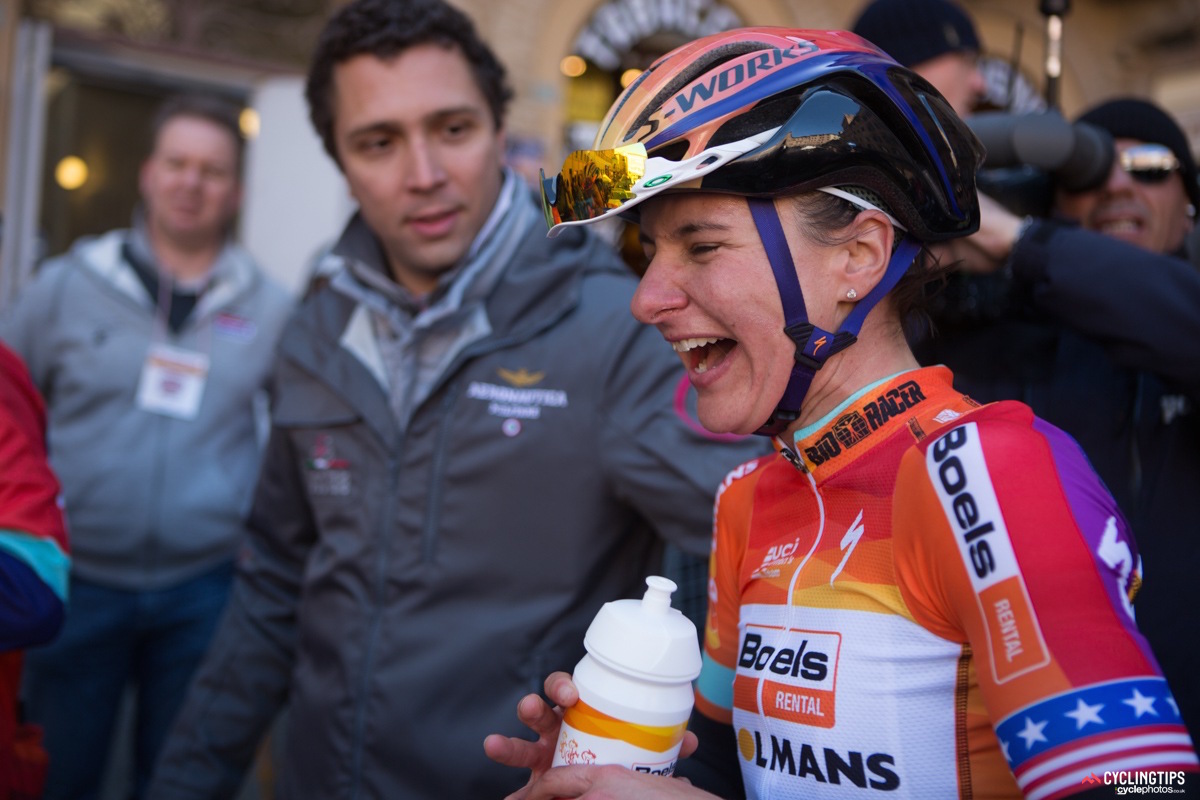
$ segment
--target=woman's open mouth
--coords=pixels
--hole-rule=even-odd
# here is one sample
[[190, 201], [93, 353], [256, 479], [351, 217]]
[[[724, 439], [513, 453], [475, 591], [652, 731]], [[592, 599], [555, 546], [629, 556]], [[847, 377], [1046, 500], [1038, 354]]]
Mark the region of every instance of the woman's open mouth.
[[682, 355], [689, 370], [701, 374], [721, 363], [737, 344], [735, 340], [725, 338], [709, 337], [702, 338], [690, 338], [677, 341], [671, 343], [674, 350]]

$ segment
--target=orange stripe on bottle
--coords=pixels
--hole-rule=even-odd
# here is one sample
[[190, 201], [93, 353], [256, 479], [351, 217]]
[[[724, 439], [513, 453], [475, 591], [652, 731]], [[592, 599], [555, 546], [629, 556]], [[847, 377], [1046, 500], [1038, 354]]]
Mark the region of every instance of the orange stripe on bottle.
[[564, 711], [564, 722], [580, 732], [601, 737], [620, 740], [645, 750], [661, 753], [674, 749], [682, 741], [686, 728], [686, 722], [670, 726], [648, 726], [617, 719], [580, 701]]

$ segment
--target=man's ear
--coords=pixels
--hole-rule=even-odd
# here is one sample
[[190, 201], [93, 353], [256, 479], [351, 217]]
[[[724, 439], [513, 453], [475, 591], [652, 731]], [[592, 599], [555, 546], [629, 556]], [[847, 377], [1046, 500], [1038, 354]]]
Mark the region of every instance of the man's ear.
[[847, 290], [853, 289], [860, 298], [873, 289], [882, 278], [890, 261], [895, 235], [894, 229], [886, 215], [877, 210], [863, 210], [856, 217], [849, 227], [848, 236], [843, 246], [845, 254], [842, 279], [847, 283]]

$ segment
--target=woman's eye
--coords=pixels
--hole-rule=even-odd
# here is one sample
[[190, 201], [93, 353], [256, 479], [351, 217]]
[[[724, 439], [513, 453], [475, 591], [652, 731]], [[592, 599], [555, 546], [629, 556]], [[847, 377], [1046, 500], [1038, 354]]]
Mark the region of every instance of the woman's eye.
[[697, 257], [713, 254], [719, 249], [719, 244], [703, 243], [701, 244], [694, 244], [689, 249], [692, 256]]

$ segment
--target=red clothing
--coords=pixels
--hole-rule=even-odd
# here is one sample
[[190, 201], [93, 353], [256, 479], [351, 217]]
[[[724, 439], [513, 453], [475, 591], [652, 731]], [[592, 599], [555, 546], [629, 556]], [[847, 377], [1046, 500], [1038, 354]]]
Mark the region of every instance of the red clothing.
[[887, 790], [892, 797], [1055, 798], [1086, 789], [1089, 777], [1122, 770], [1198, 771], [1197, 757], [1153, 655], [1135, 626], [1130, 601], [1140, 582], [1140, 564], [1125, 521], [1073, 441], [1015, 402], [980, 406], [952, 389], [948, 370], [933, 368], [905, 373], [871, 388], [795, 437], [801, 469], [779, 456], [752, 462], [730, 476], [718, 496], [704, 670], [698, 682], [697, 709], [734, 727], [748, 797], [817, 798], [860, 796], [863, 789]]
[[[4, 472], [0, 479], [0, 536], [31, 537], [36, 541], [34, 548], [22, 552], [36, 552], [38, 539], [52, 539], [52, 548], [67, 553], [67, 540], [63, 515], [58, 504], [59, 484], [48, 464], [45, 443], [45, 413], [42, 400], [32, 383], [24, 364], [7, 348], [0, 344], [0, 467]], [[46, 756], [40, 745], [40, 730], [36, 726], [19, 724], [16, 705], [21, 669], [21, 652], [0, 652], [0, 800], [39, 797], [45, 776]]]
[[0, 530], [20, 531], [36, 536], [53, 538], [65, 553], [68, 547], [63, 515], [57, 503], [59, 484], [48, 464], [45, 437], [46, 416], [42, 398], [34, 386], [23, 362], [9, 349], [0, 342], [0, 407], [4, 412], [0, 417], [0, 465], [6, 471], [0, 483]]

